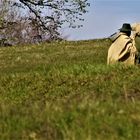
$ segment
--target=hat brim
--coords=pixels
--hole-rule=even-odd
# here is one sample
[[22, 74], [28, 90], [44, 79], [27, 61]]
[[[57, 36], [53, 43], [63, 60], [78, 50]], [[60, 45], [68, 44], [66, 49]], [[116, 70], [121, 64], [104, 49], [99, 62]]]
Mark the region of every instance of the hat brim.
[[126, 29], [125, 29], [122, 28], [118, 30], [122, 31], [133, 31], [130, 29]]

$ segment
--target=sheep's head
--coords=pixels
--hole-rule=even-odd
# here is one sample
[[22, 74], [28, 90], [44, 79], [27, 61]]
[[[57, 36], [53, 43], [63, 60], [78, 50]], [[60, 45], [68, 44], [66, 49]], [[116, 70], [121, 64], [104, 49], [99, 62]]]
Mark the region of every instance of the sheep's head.
[[134, 23], [132, 24], [131, 25], [132, 31], [134, 32], [135, 36], [140, 36], [140, 23]]

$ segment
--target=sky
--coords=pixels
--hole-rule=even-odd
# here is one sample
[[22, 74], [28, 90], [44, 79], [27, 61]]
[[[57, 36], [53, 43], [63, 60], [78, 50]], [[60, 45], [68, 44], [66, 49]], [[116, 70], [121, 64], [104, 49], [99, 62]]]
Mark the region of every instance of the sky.
[[130, 23], [130, 24], [138, 22], [140, 23], [140, 0], [89, 0], [90, 4], [90, 6], [88, 9], [89, 12], [82, 17], [86, 20], [85, 21], [80, 23], [83, 25], [83, 28], [77, 29], [64, 29], [64, 36], [67, 36], [67, 39], [70, 40], [84, 40], [101, 38], [105, 38], [116, 32], [121, 28], [123, 23]]

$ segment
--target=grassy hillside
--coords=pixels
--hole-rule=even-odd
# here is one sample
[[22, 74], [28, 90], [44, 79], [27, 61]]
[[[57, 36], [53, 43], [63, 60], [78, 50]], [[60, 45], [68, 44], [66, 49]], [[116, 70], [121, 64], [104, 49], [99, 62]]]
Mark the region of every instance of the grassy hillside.
[[103, 39], [101, 40], [82, 41], [74, 42], [66, 42], [43, 44], [32, 46], [0, 48], [0, 140], [139, 140], [140, 138], [140, 67], [136, 66], [127, 67], [121, 65], [107, 66], [106, 63], [107, 51], [110, 44], [109, 39]]

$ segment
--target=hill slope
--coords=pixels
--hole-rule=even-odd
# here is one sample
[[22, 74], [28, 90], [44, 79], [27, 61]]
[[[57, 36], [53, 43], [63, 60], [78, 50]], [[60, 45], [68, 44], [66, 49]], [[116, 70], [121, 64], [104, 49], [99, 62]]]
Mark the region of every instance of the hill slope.
[[42, 44], [34, 46], [15, 47], [7, 48], [0, 48], [0, 140], [7, 140], [68, 140], [94, 140], [136, 140], [140, 139], [140, 87], [139, 89], [140, 81], [140, 70], [139, 66], [127, 67], [121, 65], [111, 66], [107, 66], [106, 63], [107, 51], [110, 44], [109, 39], [103, 39], [101, 40], [82, 41], [74, 42], [62, 42], [58, 43]]

